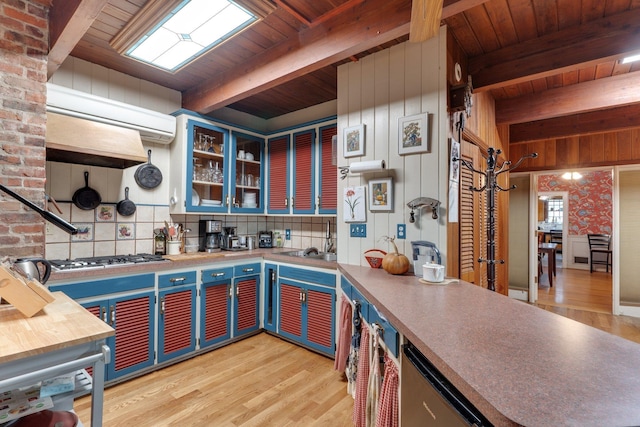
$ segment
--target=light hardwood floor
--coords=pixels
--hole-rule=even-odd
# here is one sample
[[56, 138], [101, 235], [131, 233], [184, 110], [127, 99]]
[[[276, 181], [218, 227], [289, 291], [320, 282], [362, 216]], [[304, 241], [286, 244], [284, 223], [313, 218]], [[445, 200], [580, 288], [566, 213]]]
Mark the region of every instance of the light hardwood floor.
[[[346, 383], [341, 374], [333, 370], [333, 360], [304, 349], [264, 332], [197, 357], [106, 389], [104, 403], [104, 427], [217, 426], [350, 426], [353, 400], [346, 392]], [[74, 408], [87, 427], [90, 416], [90, 397], [76, 400]]]

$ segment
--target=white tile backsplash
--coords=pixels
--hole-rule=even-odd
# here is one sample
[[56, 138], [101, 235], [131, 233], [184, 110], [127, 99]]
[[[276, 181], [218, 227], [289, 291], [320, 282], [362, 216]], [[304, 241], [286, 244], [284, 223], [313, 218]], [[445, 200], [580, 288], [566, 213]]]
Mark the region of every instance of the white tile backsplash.
[[[138, 206], [134, 215], [126, 217], [116, 215], [114, 222], [95, 222], [95, 210], [80, 210], [71, 203], [58, 203], [63, 213], [59, 216], [73, 223], [88, 223], [93, 225], [93, 237], [92, 241], [72, 242], [69, 235], [51, 224], [47, 224], [46, 245], [46, 257], [50, 259], [70, 259], [83, 257], [154, 253], [153, 229], [164, 227], [164, 220], [181, 223], [192, 231], [186, 235], [188, 244], [200, 244], [199, 219], [210, 219], [221, 220], [224, 227], [236, 227], [237, 235], [256, 235], [262, 230], [279, 231], [282, 236], [285, 248], [304, 248], [314, 246], [321, 250], [324, 246], [327, 219], [331, 222], [332, 239], [335, 246], [337, 240], [335, 233], [336, 217], [304, 217], [237, 215], [169, 215], [169, 206], [160, 206], [144, 205]], [[136, 239], [117, 240], [117, 227], [119, 223], [133, 224]], [[285, 229], [290, 229], [291, 235], [290, 240], [285, 240]]]

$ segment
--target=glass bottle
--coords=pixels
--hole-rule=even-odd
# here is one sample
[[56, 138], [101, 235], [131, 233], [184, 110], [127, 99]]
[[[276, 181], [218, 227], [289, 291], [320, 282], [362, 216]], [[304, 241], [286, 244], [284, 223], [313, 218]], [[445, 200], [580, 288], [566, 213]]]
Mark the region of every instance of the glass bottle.
[[212, 174], [212, 181], [215, 183], [223, 183], [223, 176], [222, 172], [219, 167], [219, 163], [217, 162], [216, 161]]
[[154, 251], [155, 255], [165, 255], [166, 243], [166, 239], [163, 230], [160, 228], [156, 229], [154, 229]]

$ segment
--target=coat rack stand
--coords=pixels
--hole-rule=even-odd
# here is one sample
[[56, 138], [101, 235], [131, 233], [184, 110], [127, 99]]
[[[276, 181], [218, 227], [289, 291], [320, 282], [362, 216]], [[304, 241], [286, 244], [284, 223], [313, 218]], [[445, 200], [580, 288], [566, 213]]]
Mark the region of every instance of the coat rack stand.
[[[498, 163], [497, 157], [503, 151], [489, 147], [487, 153], [487, 167], [484, 172], [474, 168], [472, 164], [461, 158], [451, 160], [458, 161], [468, 169], [484, 177], [484, 184], [480, 189], [470, 185], [468, 189], [477, 192], [487, 191], [487, 239], [486, 244], [487, 254], [487, 258], [478, 258], [479, 263], [483, 262], [487, 264], [487, 272], [488, 290], [495, 291], [496, 270], [495, 267], [496, 263], [504, 264], [504, 260], [495, 260], [495, 196], [498, 191], [509, 191], [515, 189], [516, 185], [512, 185], [508, 188], [501, 187], [497, 182], [497, 177], [501, 174], [515, 170], [525, 159], [537, 157], [537, 153], [533, 153], [522, 156], [512, 167], [510, 161], [506, 161], [496, 170]], [[458, 133], [458, 140], [461, 141], [461, 135], [464, 128], [464, 119], [462, 113], [456, 125]]]

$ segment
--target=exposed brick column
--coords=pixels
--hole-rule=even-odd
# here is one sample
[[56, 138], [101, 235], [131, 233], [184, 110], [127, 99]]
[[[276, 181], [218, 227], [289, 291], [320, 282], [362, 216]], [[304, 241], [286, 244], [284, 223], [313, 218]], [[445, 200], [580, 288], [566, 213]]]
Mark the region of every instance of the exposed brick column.
[[[46, 90], [48, 39], [48, 8], [46, 0], [3, 0], [0, 4], [0, 182], [14, 191], [40, 206], [44, 207], [45, 167]], [[45, 232], [44, 220], [36, 213], [4, 193], [0, 193], [0, 256], [14, 257], [44, 254]]]

